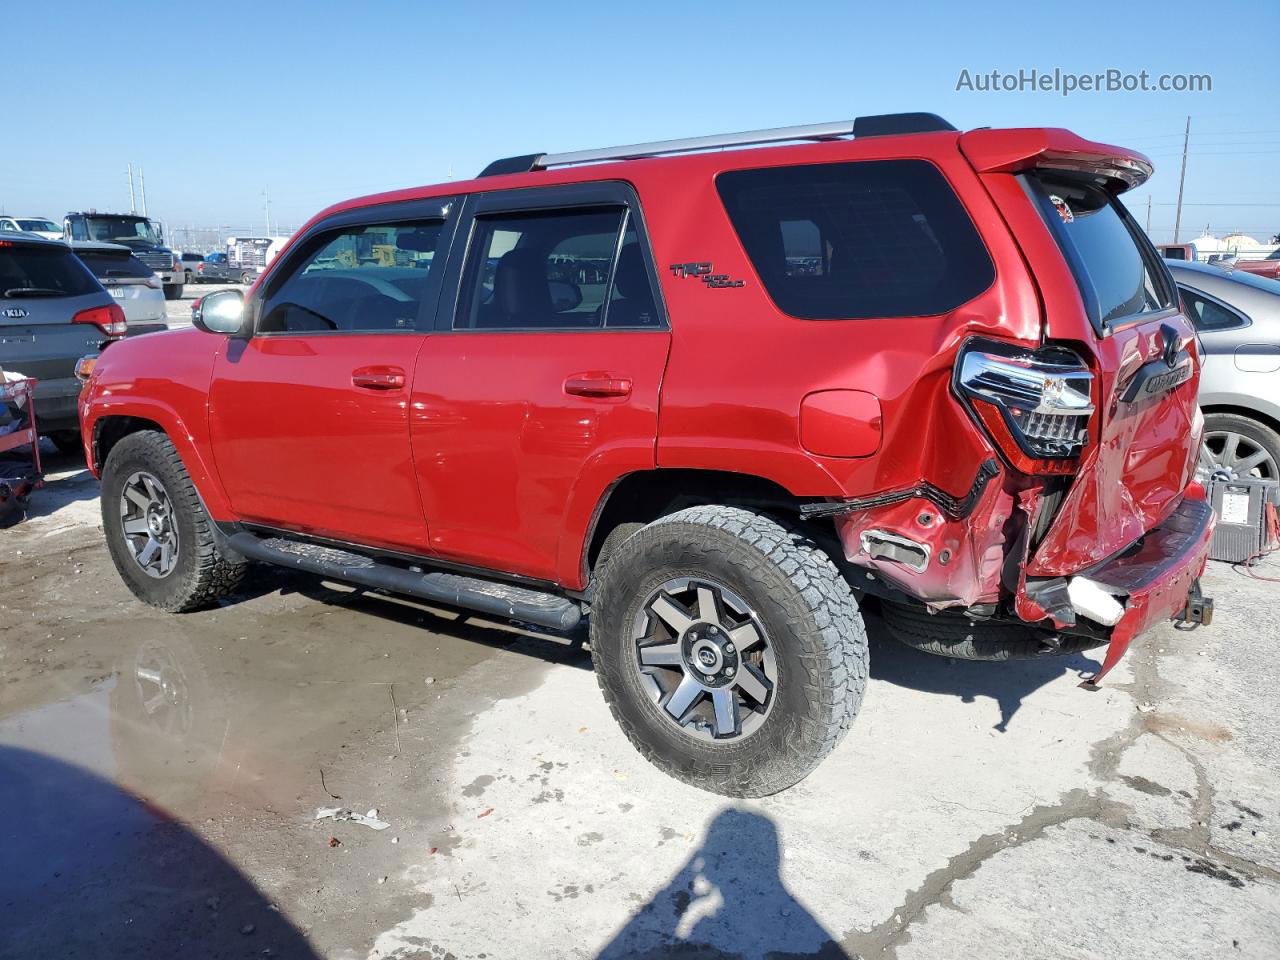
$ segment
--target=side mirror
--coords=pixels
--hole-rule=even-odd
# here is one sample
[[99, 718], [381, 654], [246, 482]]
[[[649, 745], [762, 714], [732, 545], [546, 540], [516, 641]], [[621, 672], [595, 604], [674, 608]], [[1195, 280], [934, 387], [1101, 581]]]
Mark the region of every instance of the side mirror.
[[205, 332], [233, 336], [233, 337], [246, 335], [244, 300], [242, 291], [229, 289], [215, 292], [207, 295], [194, 302], [192, 306], [192, 322], [195, 327]]

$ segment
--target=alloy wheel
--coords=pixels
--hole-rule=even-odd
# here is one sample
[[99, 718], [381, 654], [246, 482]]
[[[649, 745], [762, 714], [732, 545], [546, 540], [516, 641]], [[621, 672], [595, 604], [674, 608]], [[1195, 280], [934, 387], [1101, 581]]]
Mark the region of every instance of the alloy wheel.
[[1205, 432], [1202, 442], [1197, 470], [1197, 480], [1202, 483], [1216, 477], [1231, 480], [1246, 478], [1274, 480], [1280, 479], [1280, 471], [1275, 460], [1268, 451], [1252, 439], [1239, 433], [1228, 431]]
[[652, 591], [636, 615], [633, 631], [636, 665], [645, 688], [667, 721], [689, 736], [714, 742], [741, 741], [760, 727], [776, 700], [777, 664], [772, 643], [756, 612], [735, 592], [709, 580], [685, 577], [669, 580]]
[[150, 577], [161, 579], [169, 575], [176, 566], [179, 548], [177, 527], [172, 502], [163, 484], [153, 475], [143, 470], [130, 475], [124, 484], [120, 499], [120, 522], [125, 541], [135, 562]]

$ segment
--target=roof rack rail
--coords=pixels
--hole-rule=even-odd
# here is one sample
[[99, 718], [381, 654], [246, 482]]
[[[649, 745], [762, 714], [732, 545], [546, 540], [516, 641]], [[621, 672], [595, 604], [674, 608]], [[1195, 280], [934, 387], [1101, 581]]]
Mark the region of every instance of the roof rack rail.
[[854, 120], [766, 129], [553, 154], [531, 154], [500, 159], [489, 164], [478, 176], [483, 177], [610, 160], [624, 160], [735, 147], [808, 140], [815, 141], [943, 131], [955, 131], [955, 127], [934, 113], [901, 113], [861, 117]]

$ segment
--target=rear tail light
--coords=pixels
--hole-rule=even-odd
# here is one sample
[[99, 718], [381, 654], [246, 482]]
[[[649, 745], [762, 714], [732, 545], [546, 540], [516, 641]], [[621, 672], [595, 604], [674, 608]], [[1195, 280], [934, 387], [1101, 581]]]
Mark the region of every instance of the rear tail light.
[[73, 323], [95, 324], [107, 337], [121, 337], [126, 334], [127, 326], [123, 310], [118, 304], [112, 304], [108, 306], [95, 307], [81, 311], [73, 316]]
[[1088, 428], [1093, 411], [1093, 377], [1077, 354], [1055, 346], [1033, 350], [995, 341], [976, 339], [968, 342], [957, 361], [956, 385], [1014, 468], [1029, 474], [1067, 474], [1075, 471], [1078, 458], [1088, 441]]
[[197, 273], [203, 273], [205, 266], [204, 262], [197, 265]]

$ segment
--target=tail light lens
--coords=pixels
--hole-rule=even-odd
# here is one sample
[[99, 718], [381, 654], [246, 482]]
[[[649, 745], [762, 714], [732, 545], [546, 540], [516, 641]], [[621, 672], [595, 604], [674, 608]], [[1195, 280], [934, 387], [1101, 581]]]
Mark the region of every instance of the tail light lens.
[[118, 304], [112, 304], [108, 306], [95, 307], [81, 311], [73, 316], [73, 323], [95, 324], [107, 337], [121, 337], [126, 334], [127, 326], [123, 310]]
[[1032, 350], [996, 341], [976, 339], [966, 345], [957, 361], [956, 386], [1014, 468], [1029, 474], [1065, 474], [1074, 472], [1080, 453], [1087, 444], [1090, 419], [1094, 411], [1092, 375], [1077, 354], [1063, 348], [1050, 346]]

